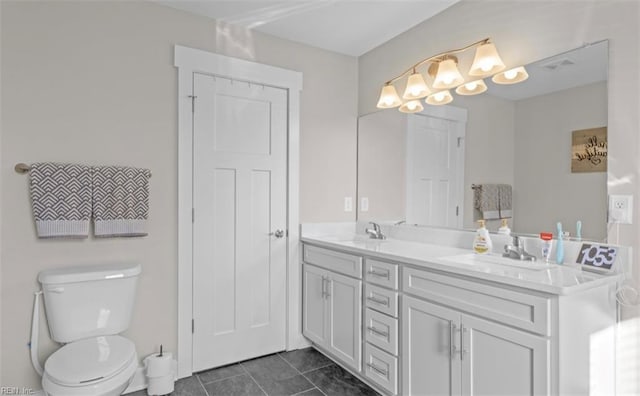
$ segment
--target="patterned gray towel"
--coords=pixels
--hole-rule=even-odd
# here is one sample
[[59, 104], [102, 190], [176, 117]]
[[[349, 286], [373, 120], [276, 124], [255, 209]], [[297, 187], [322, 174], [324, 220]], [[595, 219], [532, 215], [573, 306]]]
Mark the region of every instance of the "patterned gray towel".
[[90, 167], [76, 164], [35, 163], [30, 166], [30, 190], [32, 205], [36, 226], [37, 235], [42, 238], [53, 237], [67, 237], [84, 238], [88, 237], [89, 223], [91, 212], [91, 182]]
[[149, 170], [129, 167], [103, 166], [92, 167], [93, 191], [93, 205], [94, 231], [96, 237], [123, 236], [144, 236], [148, 234], [146, 229], [149, 207], [149, 179], [151, 174]]
[[499, 185], [495, 184], [479, 184], [474, 189], [474, 208], [479, 212], [480, 216], [479, 218], [487, 220], [498, 219], [500, 218], [499, 207]]
[[506, 218], [511, 218], [513, 214], [512, 207], [512, 189], [511, 185], [507, 184], [499, 184], [499, 205], [500, 217], [501, 219]]

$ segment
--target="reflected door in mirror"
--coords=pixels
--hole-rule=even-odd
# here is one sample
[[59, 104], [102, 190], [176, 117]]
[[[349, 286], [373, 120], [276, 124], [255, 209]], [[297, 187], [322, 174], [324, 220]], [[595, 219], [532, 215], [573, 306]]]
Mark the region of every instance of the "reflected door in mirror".
[[407, 206], [406, 221], [410, 224], [418, 224], [449, 227], [462, 227], [461, 205], [461, 192], [463, 184], [464, 157], [462, 151], [462, 136], [464, 136], [464, 124], [457, 121], [420, 114], [408, 115], [407, 144]]

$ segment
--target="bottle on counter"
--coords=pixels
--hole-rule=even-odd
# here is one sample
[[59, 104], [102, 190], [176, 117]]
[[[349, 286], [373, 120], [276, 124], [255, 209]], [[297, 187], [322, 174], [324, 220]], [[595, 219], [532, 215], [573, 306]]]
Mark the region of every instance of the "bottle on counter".
[[508, 221], [505, 217], [505, 219], [501, 219], [501, 225], [498, 230], [498, 234], [506, 235], [510, 235], [511, 231], [511, 230], [508, 225]]
[[492, 248], [492, 242], [488, 231], [485, 225], [485, 220], [478, 220], [479, 228], [477, 229], [473, 244], [473, 249], [475, 253], [482, 254], [486, 254], [491, 252]]

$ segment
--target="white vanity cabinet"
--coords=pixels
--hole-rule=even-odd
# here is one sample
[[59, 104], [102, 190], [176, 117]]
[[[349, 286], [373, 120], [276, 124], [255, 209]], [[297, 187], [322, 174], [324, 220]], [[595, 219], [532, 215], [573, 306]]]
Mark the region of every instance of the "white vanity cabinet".
[[313, 246], [304, 245], [303, 288], [303, 334], [318, 346], [353, 370], [361, 371], [362, 320], [362, 287], [361, 272], [362, 258]]
[[534, 335], [475, 317], [449, 308], [404, 295], [402, 315], [403, 339], [402, 347], [403, 379], [403, 395], [544, 395], [549, 393], [549, 340], [544, 337]]
[[594, 281], [587, 287], [549, 292], [549, 284], [563, 285], [562, 279], [541, 281], [541, 289], [527, 288], [474, 276], [471, 272], [460, 274], [424, 259], [379, 255], [376, 251], [338, 250], [304, 244], [303, 333], [323, 350], [350, 368], [366, 382], [389, 395], [548, 395], [587, 394], [604, 389], [603, 394], [613, 394], [615, 387], [615, 327], [616, 320], [615, 281], [573, 271], [554, 272], [555, 276], [576, 277]]

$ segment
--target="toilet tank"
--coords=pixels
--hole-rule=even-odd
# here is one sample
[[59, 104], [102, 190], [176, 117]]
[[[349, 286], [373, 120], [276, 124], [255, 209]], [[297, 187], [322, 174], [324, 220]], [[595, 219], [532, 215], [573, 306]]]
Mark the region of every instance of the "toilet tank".
[[38, 276], [38, 280], [42, 284], [46, 315], [52, 339], [58, 342], [66, 343], [85, 338], [106, 335], [119, 334], [128, 328], [132, 315], [138, 277], [141, 272], [140, 264], [117, 264], [69, 267], [42, 271]]

